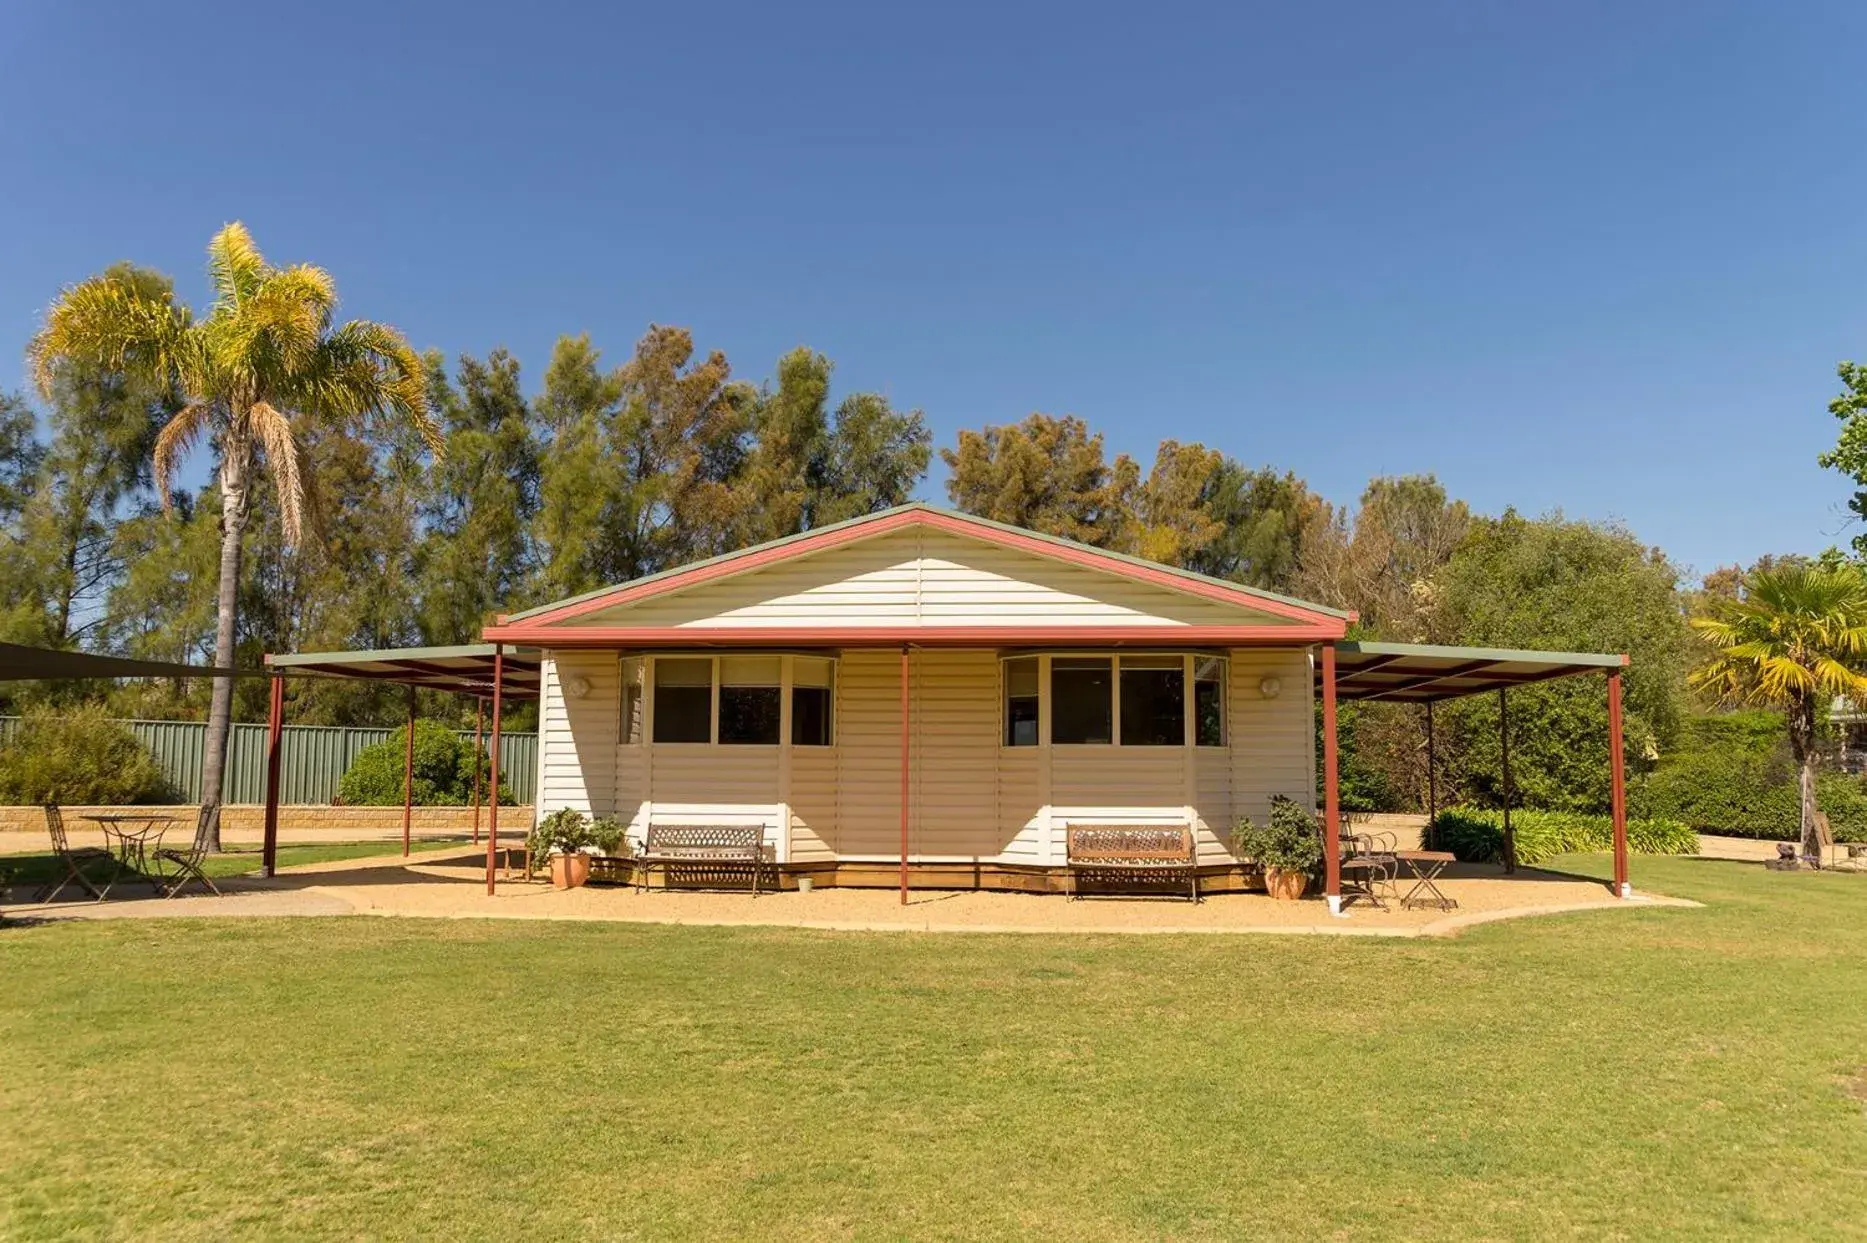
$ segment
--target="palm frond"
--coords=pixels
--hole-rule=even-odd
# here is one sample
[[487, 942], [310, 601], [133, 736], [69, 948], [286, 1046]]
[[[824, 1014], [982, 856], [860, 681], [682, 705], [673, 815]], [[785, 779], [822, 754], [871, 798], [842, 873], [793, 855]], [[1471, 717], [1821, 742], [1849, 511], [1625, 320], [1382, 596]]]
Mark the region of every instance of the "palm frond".
[[294, 428], [286, 415], [268, 403], [261, 401], [253, 404], [247, 412], [249, 424], [273, 475], [279, 501], [282, 530], [287, 544], [295, 545], [300, 541], [305, 502], [304, 461]]
[[211, 240], [208, 248], [210, 277], [215, 288], [217, 305], [223, 307], [237, 307], [255, 292], [268, 273], [267, 264], [248, 230], [240, 221], [234, 221], [223, 227]]
[[169, 299], [151, 297], [128, 284], [106, 276], [92, 278], [66, 290], [47, 312], [44, 324], [29, 346], [28, 354], [36, 386], [49, 398], [57, 364], [66, 361], [134, 374], [163, 383], [179, 379], [186, 385], [196, 349], [188, 311]]
[[1860, 695], [1867, 692], [1867, 578], [1856, 568], [1795, 565], [1752, 575], [1745, 583], [1744, 598], [1726, 604], [1712, 617], [1693, 619], [1692, 625], [1717, 655], [1688, 678], [1693, 688], [1714, 693], [1722, 700], [1784, 706], [1820, 693]]
[[171, 509], [170, 485], [174, 469], [192, 448], [213, 417], [214, 407], [210, 402], [196, 401], [186, 406], [168, 421], [157, 435], [152, 454], [152, 469], [161, 505], [166, 513]]
[[389, 413], [412, 422], [437, 459], [445, 449], [441, 429], [429, 413], [426, 372], [421, 359], [397, 330], [371, 321], [357, 320], [345, 323], [326, 338], [305, 379], [303, 396], [308, 404], [339, 418], [361, 418]]

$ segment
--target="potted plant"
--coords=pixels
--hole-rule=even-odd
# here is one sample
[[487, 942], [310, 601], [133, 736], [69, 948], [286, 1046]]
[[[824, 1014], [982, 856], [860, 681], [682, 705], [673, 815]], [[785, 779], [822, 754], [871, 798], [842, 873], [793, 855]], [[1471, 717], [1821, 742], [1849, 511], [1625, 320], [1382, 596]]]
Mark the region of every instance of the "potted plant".
[[1270, 814], [1264, 826], [1255, 825], [1248, 819], [1241, 819], [1232, 835], [1234, 855], [1255, 861], [1263, 870], [1267, 892], [1275, 899], [1298, 900], [1303, 896], [1314, 871], [1322, 861], [1322, 843], [1314, 815], [1294, 801], [1283, 796], [1272, 798]]
[[569, 808], [561, 808], [540, 820], [534, 832], [532, 841], [533, 857], [548, 856], [553, 886], [560, 889], [580, 887], [589, 879], [590, 855], [585, 849], [594, 845], [591, 821], [583, 812]]

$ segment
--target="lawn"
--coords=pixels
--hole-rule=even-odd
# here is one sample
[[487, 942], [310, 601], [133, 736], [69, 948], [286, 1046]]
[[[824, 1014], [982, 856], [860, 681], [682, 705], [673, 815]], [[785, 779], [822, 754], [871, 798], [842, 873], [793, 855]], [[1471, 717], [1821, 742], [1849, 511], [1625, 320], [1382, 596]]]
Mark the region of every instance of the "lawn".
[[[282, 868], [300, 865], [397, 854], [401, 845], [397, 841], [376, 840], [372, 841], [280, 845], [277, 850], [277, 865]], [[46, 881], [64, 874], [56, 856], [49, 853], [0, 853], [0, 884], [12, 885], [11, 901], [24, 902]], [[215, 879], [257, 873], [261, 865], [261, 849], [251, 844], [233, 847], [204, 861], [202, 870]], [[446, 839], [417, 839], [410, 844], [415, 852], [459, 848], [465, 838]], [[100, 884], [111, 876], [109, 865], [96, 863], [85, 865], [85, 873]], [[75, 884], [67, 888], [58, 901], [68, 901], [81, 892]], [[132, 872], [121, 882], [137, 888], [141, 884]], [[188, 844], [185, 836], [175, 847], [182, 850]], [[196, 886], [188, 892], [201, 892]]]
[[[1636, 881], [1710, 905], [1556, 917], [1483, 926], [1454, 941], [1249, 936], [1016, 937], [392, 919], [125, 921], [1, 928], [0, 1237], [890, 1238], [1475, 1237], [1860, 1238], [1867, 1226], [1867, 877], [1775, 874], [1731, 862], [1641, 858]], [[1599, 876], [1605, 858], [1565, 861]]]

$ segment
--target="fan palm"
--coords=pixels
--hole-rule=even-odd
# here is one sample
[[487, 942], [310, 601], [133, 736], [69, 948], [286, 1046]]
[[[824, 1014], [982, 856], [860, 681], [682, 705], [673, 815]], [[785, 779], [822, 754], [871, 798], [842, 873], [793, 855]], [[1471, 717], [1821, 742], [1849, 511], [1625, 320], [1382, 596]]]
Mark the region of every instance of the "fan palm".
[[[341, 432], [382, 417], [410, 421], [437, 454], [441, 436], [427, 412], [422, 362], [397, 330], [371, 321], [334, 322], [336, 292], [331, 276], [311, 265], [274, 268], [263, 258], [246, 227], [235, 221], [216, 234], [207, 249], [215, 302], [202, 320], [171, 297], [157, 297], [107, 273], [69, 288], [55, 301], [29, 351], [37, 385], [48, 392], [61, 362], [95, 365], [176, 385], [186, 404], [159, 432], [151, 456], [156, 483], [166, 508], [174, 469], [205, 435], [218, 453], [221, 530], [214, 664], [233, 667], [242, 548], [256, 471], [268, 470], [276, 487], [284, 537], [289, 544], [300, 540], [311, 479], [300, 431], [310, 419]], [[232, 706], [232, 681], [215, 679], [202, 770], [202, 828], [210, 849], [219, 850], [219, 806]]]
[[1821, 851], [1815, 820], [1817, 810], [1814, 757], [1818, 711], [1824, 698], [1847, 696], [1860, 703], [1867, 697], [1867, 580], [1856, 567], [1795, 564], [1753, 573], [1745, 580], [1742, 598], [1690, 623], [1717, 651], [1711, 661], [1691, 675], [1692, 684], [1727, 701], [1782, 709], [1799, 780], [1801, 845], [1804, 857], [1819, 866]]

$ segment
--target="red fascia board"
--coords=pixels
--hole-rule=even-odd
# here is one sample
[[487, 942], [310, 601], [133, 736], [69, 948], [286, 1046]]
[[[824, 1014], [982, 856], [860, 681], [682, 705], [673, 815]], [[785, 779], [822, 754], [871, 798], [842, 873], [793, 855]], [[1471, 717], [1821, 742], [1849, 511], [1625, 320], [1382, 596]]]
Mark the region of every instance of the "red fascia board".
[[[1166, 588], [1297, 621], [1336, 628], [1335, 638], [1346, 633], [1346, 620], [1239, 589], [1182, 576], [1162, 567], [1142, 565], [1084, 548], [1075, 547], [978, 524], [947, 514], [924, 510], [910, 510], [723, 561], [705, 565], [633, 587], [625, 585], [611, 593], [526, 619], [517, 629], [529, 633], [536, 627], [554, 625], [589, 613], [692, 587], [715, 579], [742, 574], [764, 566], [917, 525], [927, 526], [1059, 561], [1080, 565]], [[499, 625], [485, 631], [488, 641], [508, 641], [503, 635], [515, 629]]]
[[485, 637], [488, 642], [510, 642], [561, 649], [584, 648], [780, 647], [818, 646], [851, 648], [866, 647], [1094, 646], [1300, 646], [1342, 639], [1347, 624], [1340, 619], [1329, 619], [1334, 625], [1151, 626], [1049, 626], [679, 627], [639, 628], [613, 626], [553, 627], [533, 624], [487, 627]]

